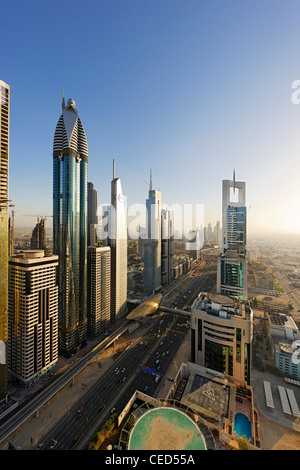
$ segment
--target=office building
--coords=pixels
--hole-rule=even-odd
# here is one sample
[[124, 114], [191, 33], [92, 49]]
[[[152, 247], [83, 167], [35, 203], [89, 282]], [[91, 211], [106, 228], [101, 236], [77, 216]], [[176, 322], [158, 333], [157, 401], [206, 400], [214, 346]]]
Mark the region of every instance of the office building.
[[206, 367], [245, 381], [250, 385], [251, 375], [251, 347], [253, 335], [253, 313], [249, 305], [248, 301], [244, 301], [231, 297], [216, 294], [200, 293], [191, 308], [191, 342], [192, 362], [201, 366]]
[[110, 324], [111, 284], [110, 272], [111, 268], [111, 258], [110, 247], [102, 247], [88, 247], [88, 320], [88, 336], [93, 338], [97, 337], [108, 329]]
[[87, 300], [86, 296], [87, 280], [87, 178], [88, 150], [85, 132], [77, 111], [75, 103], [71, 98], [66, 105], [63, 98], [62, 113], [57, 124], [54, 136], [53, 153], [53, 253], [59, 256], [59, 345], [61, 354], [69, 355], [86, 342], [87, 328]]
[[144, 242], [144, 269], [143, 274], [144, 292], [150, 295], [156, 293], [161, 287], [161, 206], [162, 200], [160, 191], [152, 189], [152, 176], [151, 174], [150, 182], [149, 195], [146, 201], [147, 220], [146, 233], [146, 238]]
[[0, 372], [0, 404], [6, 401], [8, 389], [7, 364], [8, 315], [8, 257], [9, 243], [8, 220], [8, 190], [9, 168], [9, 136], [10, 114], [10, 86], [4, 82], [0, 80], [0, 281]]
[[98, 220], [97, 209], [98, 207], [97, 192], [94, 188], [94, 184], [88, 181], [87, 198], [88, 196], [87, 209], [87, 246], [95, 246], [97, 243], [97, 232]]
[[108, 212], [109, 225], [108, 236], [108, 244], [111, 249], [111, 322], [114, 323], [127, 312], [127, 216], [126, 201], [122, 191], [121, 180], [115, 176], [115, 162], [113, 162], [113, 179], [111, 183], [111, 205]]
[[8, 329], [9, 333], [8, 348], [8, 365], [14, 376], [24, 384], [28, 385], [37, 379], [56, 364], [58, 357], [58, 294], [57, 277], [58, 255], [45, 256], [43, 250], [25, 250], [22, 257], [11, 257], [9, 261], [9, 314]]
[[44, 219], [39, 220], [39, 218], [35, 227], [32, 233], [31, 240], [30, 248], [33, 250], [46, 250], [46, 220]]
[[247, 299], [248, 294], [247, 281], [246, 239], [246, 220], [247, 216], [246, 199], [246, 182], [235, 181], [235, 175], [232, 180], [223, 180], [222, 217], [222, 230], [223, 234], [222, 245], [222, 253], [218, 260], [217, 281], [217, 291], [224, 295], [235, 296], [241, 299]]
[[174, 239], [174, 215], [171, 211], [163, 209], [161, 212], [161, 286], [168, 285], [172, 281], [173, 277], [173, 261]]

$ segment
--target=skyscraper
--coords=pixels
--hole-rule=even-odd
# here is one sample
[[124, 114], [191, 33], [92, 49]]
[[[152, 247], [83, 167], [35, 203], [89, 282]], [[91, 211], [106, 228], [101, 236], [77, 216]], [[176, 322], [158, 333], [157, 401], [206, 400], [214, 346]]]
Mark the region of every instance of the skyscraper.
[[247, 285], [247, 271], [246, 248], [246, 218], [247, 214], [246, 201], [246, 182], [235, 181], [235, 173], [232, 180], [223, 180], [222, 217], [222, 230], [223, 234], [222, 247], [222, 253], [219, 259], [217, 275], [217, 288], [218, 292], [225, 295], [234, 296], [243, 299], [247, 299], [248, 292]]
[[43, 250], [25, 250], [22, 256], [11, 257], [9, 261], [9, 316], [8, 365], [14, 376], [27, 385], [56, 364], [58, 357], [58, 291], [56, 271], [58, 264], [58, 256], [54, 255], [45, 256]]
[[108, 243], [111, 249], [111, 321], [113, 323], [126, 313], [127, 309], [127, 215], [125, 198], [122, 191], [121, 180], [115, 177], [115, 160], [113, 163], [113, 179], [111, 182], [111, 204], [109, 212], [109, 234]]
[[168, 285], [172, 281], [173, 277], [173, 260], [174, 238], [174, 213], [168, 210], [163, 209], [161, 212], [161, 276], [161, 285]]
[[161, 205], [162, 203], [161, 192], [152, 188], [152, 175], [151, 173], [150, 182], [149, 195], [146, 201], [147, 219], [147, 224], [146, 231], [147, 229], [146, 239], [144, 242], [144, 269], [143, 273], [144, 287], [144, 292], [150, 295], [156, 292], [161, 286], [161, 210]]
[[31, 243], [30, 247], [32, 250], [35, 249], [46, 250], [46, 220], [44, 219], [38, 220], [37, 223], [32, 233], [31, 239]]
[[7, 365], [7, 351], [8, 329], [8, 254], [9, 244], [8, 221], [8, 188], [9, 166], [9, 129], [10, 107], [10, 86], [0, 80], [0, 404], [6, 399], [8, 388]]
[[88, 187], [87, 191], [88, 196], [87, 209], [87, 246], [91, 246], [96, 244], [96, 231], [98, 223], [97, 206], [98, 208], [97, 196], [97, 192], [94, 188], [94, 184], [88, 181]]
[[86, 297], [87, 263], [87, 178], [88, 150], [85, 132], [73, 100], [69, 99], [66, 106], [63, 98], [62, 113], [57, 124], [54, 136], [53, 153], [53, 253], [59, 255], [59, 342], [61, 354], [69, 355], [79, 346], [85, 343], [87, 332], [87, 301]]
[[90, 246], [88, 249], [88, 301], [88, 336], [95, 338], [106, 331], [110, 324], [111, 286], [111, 279], [110, 275], [111, 267], [111, 258], [110, 247]]

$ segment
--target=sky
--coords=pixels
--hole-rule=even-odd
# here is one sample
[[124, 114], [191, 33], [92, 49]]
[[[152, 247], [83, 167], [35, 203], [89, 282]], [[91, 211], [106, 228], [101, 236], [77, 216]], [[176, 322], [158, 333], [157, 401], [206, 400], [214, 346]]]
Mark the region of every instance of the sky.
[[249, 234], [284, 232], [300, 234], [300, 104], [294, 98], [297, 91], [291, 85], [300, 79], [300, 0], [69, 0], [68, 0], [11, 0], [1, 5], [1, 34], [0, 79], [11, 86], [9, 196], [14, 204], [16, 227], [34, 227], [37, 216], [52, 215], [52, 191], [53, 139], [56, 125], [61, 113], [62, 91], [66, 100], [73, 98], [87, 136], [89, 154], [88, 180], [94, 183], [100, 205], [109, 203], [113, 161], [116, 160], [116, 176], [120, 177], [128, 205], [145, 203], [148, 194], [150, 168], [153, 175], [153, 187], [160, 190], [164, 204], [200, 204], [204, 206], [205, 223], [221, 220], [223, 179], [231, 179], [235, 168], [236, 180], [246, 181]]

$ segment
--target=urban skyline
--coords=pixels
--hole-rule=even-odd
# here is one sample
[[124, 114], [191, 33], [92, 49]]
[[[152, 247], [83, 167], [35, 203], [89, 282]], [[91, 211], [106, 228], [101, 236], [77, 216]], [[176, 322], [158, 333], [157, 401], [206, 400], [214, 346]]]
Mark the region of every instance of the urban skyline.
[[[83, 7], [78, 1], [49, 4], [34, 1], [25, 7], [19, 0], [6, 5], [6, 22], [3, 26], [8, 42], [3, 57], [2, 79], [11, 86], [13, 97], [11, 104], [11, 149], [9, 194], [15, 205], [15, 227], [34, 227], [34, 219], [22, 217], [28, 213], [51, 216], [51, 168], [48, 157], [51, 153], [52, 137], [51, 130], [63, 88], [67, 99], [73, 97], [80, 109], [87, 133], [92, 160], [89, 169], [100, 203], [107, 204], [110, 199], [109, 179], [111, 162], [114, 157], [129, 205], [145, 200], [149, 167], [153, 168], [154, 186], [162, 192], [163, 202], [171, 205], [179, 202], [204, 204], [206, 222], [220, 220], [221, 179], [235, 168], [237, 177], [249, 183], [248, 233], [279, 232], [299, 233], [300, 223], [293, 215], [300, 199], [296, 176], [298, 167], [300, 108], [292, 102], [293, 84], [299, 77], [297, 64], [299, 33], [296, 19], [300, 4], [291, 1], [293, 8], [289, 9], [280, 1], [272, 2], [272, 13], [270, 17], [268, 4], [227, 1], [209, 5], [202, 1], [190, 1], [188, 6], [181, 1], [123, 2], [89, 1], [89, 8]], [[72, 26], [65, 37], [68, 60], [56, 53], [61, 41], [53, 35], [53, 30], [60, 29], [63, 16]], [[79, 54], [72, 46], [78, 30], [82, 33]], [[76, 57], [81, 57], [84, 65], [78, 73]], [[47, 71], [59, 67], [60, 73], [54, 77]], [[15, 18], [16, 6], [20, 15]], [[29, 57], [25, 49], [32, 51]], [[269, 209], [265, 214], [265, 203]]]
[[[5, 51], [0, 81], [0, 450], [111, 450], [110, 455], [127, 464], [119, 451], [151, 449], [150, 464], [160, 450], [191, 451], [190, 457], [202, 458], [193, 450], [229, 450], [300, 449], [300, 219], [300, 192], [298, 181], [300, 142], [297, 126], [300, 98], [300, 81], [293, 58], [299, 36], [296, 18], [300, 5], [291, 0], [293, 15], [277, 0], [270, 6], [256, 2], [183, 0], [89, 0], [84, 6], [79, 0], [47, 3], [29, 0], [27, 10], [19, 0], [11, 0], [18, 13], [8, 4], [4, 35], [13, 19], [16, 36], [8, 35], [9, 52], [17, 37], [20, 47], [14, 56]], [[64, 82], [58, 98], [59, 80]], [[26, 46], [30, 55], [23, 61]]]

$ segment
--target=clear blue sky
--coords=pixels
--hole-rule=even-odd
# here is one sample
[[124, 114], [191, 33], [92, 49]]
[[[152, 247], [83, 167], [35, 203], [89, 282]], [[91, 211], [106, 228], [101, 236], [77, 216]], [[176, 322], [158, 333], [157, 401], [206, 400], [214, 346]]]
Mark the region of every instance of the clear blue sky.
[[35, 220], [22, 214], [52, 214], [52, 149], [55, 127], [61, 112], [62, 87], [66, 100], [73, 97], [86, 132], [89, 149], [89, 179], [98, 191], [99, 203], [110, 202], [110, 183], [112, 176], [112, 159], [116, 158], [116, 172], [120, 179], [129, 204], [144, 203], [147, 196], [150, 167], [153, 172], [153, 185], [162, 192], [163, 202], [168, 204], [183, 203], [204, 204], [206, 224], [221, 219], [222, 179], [231, 179], [234, 167], [237, 179], [247, 182], [247, 203], [250, 207], [248, 232], [283, 230], [300, 232], [300, 106], [292, 103], [292, 81], [300, 79], [300, 0], [92, 0], [21, 0], [11, 0], [1, 5], [1, 35], [0, 78], [11, 85], [10, 182], [10, 197], [15, 203], [17, 226], [34, 225]]

